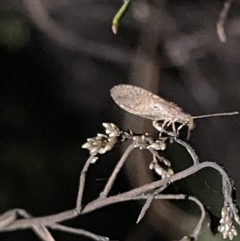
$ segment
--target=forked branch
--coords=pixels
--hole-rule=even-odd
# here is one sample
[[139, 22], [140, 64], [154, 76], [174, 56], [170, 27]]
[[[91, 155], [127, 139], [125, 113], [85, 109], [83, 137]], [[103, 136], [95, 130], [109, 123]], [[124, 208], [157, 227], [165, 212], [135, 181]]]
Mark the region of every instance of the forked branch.
[[[197, 240], [203, 225], [206, 214], [203, 205], [198, 199], [184, 195], [166, 195], [160, 194], [163, 190], [173, 183], [196, 173], [205, 168], [213, 168], [222, 176], [222, 188], [224, 200], [221, 223], [219, 227], [219, 232], [226, 238], [232, 239], [237, 233], [234, 222], [240, 224], [239, 212], [232, 197], [233, 183], [223, 168], [214, 162], [205, 162], [199, 163], [198, 158], [193, 148], [183, 141], [171, 136], [161, 137], [161, 134], [156, 136], [147, 133], [143, 134], [136, 134], [120, 130], [117, 126], [111, 123], [104, 123], [105, 130], [105, 134], [99, 134], [95, 137], [89, 138], [83, 147], [88, 149], [91, 153], [90, 157], [85, 164], [80, 176], [79, 189], [76, 202], [76, 206], [73, 210], [69, 210], [58, 214], [43, 217], [35, 218], [22, 209], [15, 209], [7, 212], [0, 216], [0, 232], [4, 232], [31, 228], [43, 241], [54, 241], [53, 237], [50, 233], [48, 229], [53, 229], [73, 234], [82, 235], [90, 238], [94, 240], [107, 241], [109, 238], [94, 234], [82, 229], [73, 228], [65, 226], [59, 223], [113, 204], [133, 200], [147, 200], [138, 219], [142, 219], [151, 203], [154, 199], [181, 200], [190, 200], [196, 203], [200, 207], [201, 216], [191, 235], [184, 237], [190, 240]], [[153, 157], [153, 160], [150, 165], [162, 179], [156, 181], [117, 195], [112, 196], [108, 196], [111, 189], [118, 174], [129, 155], [134, 148], [149, 150]], [[91, 165], [97, 161], [96, 154], [103, 154], [113, 148], [116, 143], [121, 143], [127, 140], [133, 141], [127, 148], [117, 164], [104, 189], [99, 198], [89, 203], [82, 209], [82, 201], [85, 184], [86, 175]], [[175, 142], [186, 148], [193, 160], [193, 165], [182, 171], [174, 174], [169, 160], [160, 155], [167, 147], [166, 142], [170, 144]], [[25, 219], [17, 220], [18, 215]]]

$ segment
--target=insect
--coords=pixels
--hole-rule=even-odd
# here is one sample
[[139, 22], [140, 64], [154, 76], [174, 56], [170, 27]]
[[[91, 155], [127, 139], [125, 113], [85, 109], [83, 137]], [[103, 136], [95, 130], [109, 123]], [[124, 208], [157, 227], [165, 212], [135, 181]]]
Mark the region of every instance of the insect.
[[[219, 113], [207, 115], [198, 116], [194, 116], [194, 117], [189, 114], [184, 112], [181, 108], [174, 103], [166, 100], [142, 88], [135, 86], [130, 85], [122, 84], [113, 87], [110, 91], [113, 99], [121, 108], [130, 113], [149, 119], [153, 120], [153, 126], [160, 131], [164, 131], [164, 128], [172, 125], [173, 132], [178, 135], [179, 131], [183, 126], [187, 125], [190, 132], [194, 127], [194, 119], [215, 116], [222, 116], [239, 114], [239, 112]], [[175, 123], [179, 123], [181, 125], [176, 129]], [[162, 122], [161, 127], [158, 123], [158, 120]]]

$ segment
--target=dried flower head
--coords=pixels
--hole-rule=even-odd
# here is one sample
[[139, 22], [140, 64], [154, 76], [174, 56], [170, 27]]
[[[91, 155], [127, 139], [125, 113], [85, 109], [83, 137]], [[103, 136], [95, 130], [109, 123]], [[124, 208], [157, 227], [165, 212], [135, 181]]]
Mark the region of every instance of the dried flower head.
[[89, 150], [91, 155], [103, 154], [111, 150], [116, 143], [117, 141], [117, 137], [121, 135], [121, 131], [119, 129], [115, 124], [111, 123], [103, 123], [103, 125], [105, 128], [105, 133], [107, 134], [100, 134], [102, 133], [97, 134], [97, 136], [92, 138], [88, 138], [86, 143], [82, 145], [82, 148], [88, 149]]
[[174, 174], [173, 170], [169, 167], [165, 166], [167, 167], [161, 167], [163, 166], [159, 165], [157, 161], [153, 160], [150, 164], [149, 169], [150, 167], [150, 170], [154, 169], [156, 173], [160, 176], [161, 176], [162, 179], [167, 178]]
[[221, 234], [222, 233], [224, 239], [230, 238], [229, 239], [231, 240], [235, 237], [233, 236], [237, 236], [237, 231], [234, 224], [234, 215], [231, 208], [229, 206], [225, 206], [222, 208], [221, 215], [222, 217], [220, 221], [220, 227], [219, 225], [218, 230]]
[[150, 149], [151, 148], [157, 151], [160, 150], [165, 150], [166, 148], [166, 143], [164, 141], [156, 140], [149, 145], [148, 146], [147, 148]]
[[157, 151], [160, 150], [164, 150], [166, 149], [166, 145], [165, 141], [159, 140], [154, 140], [154, 138], [147, 133], [140, 136], [133, 136], [133, 140], [135, 143], [134, 147], [137, 148], [141, 149], [139, 150], [146, 149], [153, 149]]
[[148, 143], [148, 138], [144, 135], [140, 135], [142, 136], [133, 136], [134, 146], [135, 148], [139, 148], [140, 150], [145, 149], [147, 149]]
[[103, 123], [102, 125], [105, 127], [105, 131], [108, 136], [111, 137], [117, 137], [121, 135], [121, 131], [119, 129], [115, 124], [111, 123]]

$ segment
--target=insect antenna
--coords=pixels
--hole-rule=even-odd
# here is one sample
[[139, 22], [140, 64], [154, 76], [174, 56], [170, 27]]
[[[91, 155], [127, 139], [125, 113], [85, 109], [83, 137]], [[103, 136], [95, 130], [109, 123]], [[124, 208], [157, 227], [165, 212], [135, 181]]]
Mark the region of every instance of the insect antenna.
[[237, 111], [233, 112], [220, 113], [210, 114], [198, 116], [194, 116], [191, 118], [196, 119], [208, 117], [223, 116], [225, 116], [236, 115], [240, 113]]

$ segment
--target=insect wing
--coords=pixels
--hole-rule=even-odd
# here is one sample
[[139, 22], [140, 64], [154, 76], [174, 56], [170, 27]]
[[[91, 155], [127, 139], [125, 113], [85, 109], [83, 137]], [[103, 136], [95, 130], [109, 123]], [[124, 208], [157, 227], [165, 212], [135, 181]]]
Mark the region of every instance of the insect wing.
[[139, 116], [154, 120], [163, 120], [171, 118], [171, 111], [178, 112], [180, 108], [152, 93], [146, 90], [139, 87], [128, 85], [119, 85], [111, 88], [111, 95], [114, 100], [120, 107], [126, 111]]

